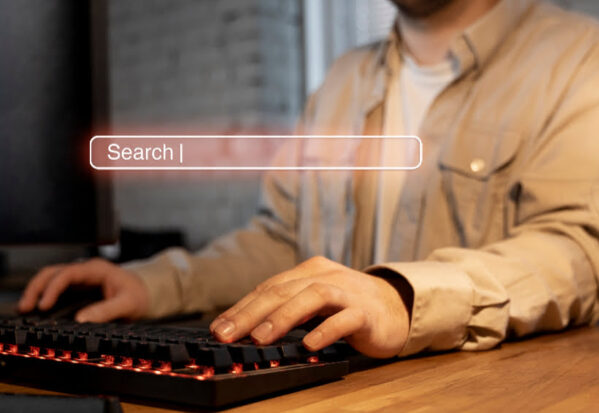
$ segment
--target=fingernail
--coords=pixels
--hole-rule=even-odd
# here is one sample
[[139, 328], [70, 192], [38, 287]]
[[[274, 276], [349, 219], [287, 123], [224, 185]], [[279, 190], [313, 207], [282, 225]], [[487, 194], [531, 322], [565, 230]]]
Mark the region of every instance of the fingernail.
[[223, 321], [217, 325], [215, 329], [215, 333], [223, 338], [227, 338], [231, 336], [235, 330], [235, 326], [232, 322], [228, 321]]
[[88, 321], [88, 317], [87, 317], [84, 315], [76, 315], [75, 320], [76, 322], [80, 323], [84, 323]]
[[261, 342], [267, 340], [270, 335], [273, 329], [273, 325], [270, 321], [266, 321], [254, 329], [251, 334], [253, 338]]
[[210, 332], [213, 333], [214, 333], [216, 328], [223, 320], [218, 318], [214, 320], [213, 320], [209, 327]]
[[322, 333], [319, 331], [314, 331], [305, 336], [303, 340], [304, 344], [312, 349], [317, 348], [322, 339]]

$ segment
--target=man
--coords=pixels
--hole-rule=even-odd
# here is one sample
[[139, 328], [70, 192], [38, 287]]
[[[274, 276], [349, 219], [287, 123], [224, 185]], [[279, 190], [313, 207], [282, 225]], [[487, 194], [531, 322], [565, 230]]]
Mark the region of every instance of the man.
[[[208, 310], [238, 302], [214, 321], [210, 328], [221, 341], [233, 341], [249, 334], [261, 345], [271, 342], [315, 314], [326, 319], [303, 339], [306, 347], [315, 351], [344, 336], [358, 351], [377, 358], [435, 350], [492, 348], [506, 338], [598, 321], [599, 227], [599, 140], [594, 136], [599, 126], [599, 31], [593, 22], [534, 0], [395, 0], [399, 11], [397, 28], [387, 41], [349, 53], [336, 63], [325, 83], [309, 103], [299, 129], [302, 134], [405, 134], [417, 132], [424, 142], [425, 154], [421, 169], [407, 173], [272, 173], [265, 176], [261, 211], [247, 228], [223, 237], [195, 256], [176, 248], [151, 260], [120, 268], [100, 260], [43, 269], [30, 283], [20, 303], [20, 310], [47, 309], [70, 283], [102, 284], [107, 299], [79, 312], [78, 321], [102, 321], [122, 317], [152, 317], [193, 310]], [[384, 146], [363, 144], [354, 156], [384, 163], [404, 154], [387, 142]], [[292, 148], [284, 148], [275, 163], [294, 156]]]

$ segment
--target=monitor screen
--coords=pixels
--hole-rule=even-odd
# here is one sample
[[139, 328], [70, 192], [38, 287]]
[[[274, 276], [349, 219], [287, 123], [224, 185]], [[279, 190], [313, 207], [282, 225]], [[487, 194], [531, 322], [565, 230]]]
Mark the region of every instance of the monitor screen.
[[46, 244], [100, 244], [114, 241], [114, 224], [109, 181], [92, 173], [87, 155], [89, 139], [108, 124], [107, 111], [106, 24], [105, 20], [106, 6], [104, 0], [0, 0], [0, 110], [0, 245]]

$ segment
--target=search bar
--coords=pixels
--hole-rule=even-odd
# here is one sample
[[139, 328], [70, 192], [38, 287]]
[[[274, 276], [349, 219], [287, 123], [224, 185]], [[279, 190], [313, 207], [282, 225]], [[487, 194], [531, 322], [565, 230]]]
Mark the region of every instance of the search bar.
[[[225, 135], [170, 136], [136, 135], [106, 135], [93, 137], [90, 141], [90, 166], [97, 170], [109, 170], [116, 171], [139, 170], [256, 171], [285, 170], [297, 171], [308, 170], [369, 170], [376, 171], [415, 170], [421, 166], [423, 159], [423, 143], [417, 136], [366, 136], [346, 135], [321, 136], [307, 135], [302, 136], [264, 135], [239, 136]], [[378, 153], [390, 150], [393, 155], [383, 166], [380, 161], [381, 157], [359, 156], [365, 153]], [[288, 145], [291, 156], [275, 158], [271, 163], [271, 155], [283, 145]], [[265, 154], [269, 154], [268, 159], [264, 159]]]

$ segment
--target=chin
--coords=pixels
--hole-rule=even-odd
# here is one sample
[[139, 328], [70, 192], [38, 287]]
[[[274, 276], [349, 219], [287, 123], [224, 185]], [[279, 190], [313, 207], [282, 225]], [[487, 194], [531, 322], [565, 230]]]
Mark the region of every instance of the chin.
[[412, 18], [426, 18], [435, 14], [456, 0], [391, 0], [405, 16]]

